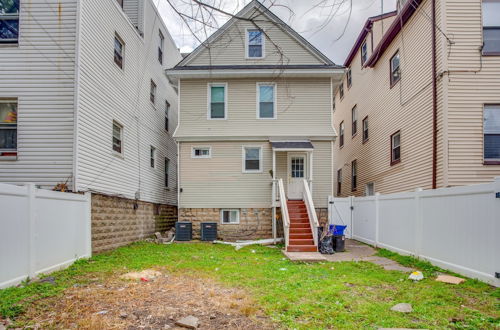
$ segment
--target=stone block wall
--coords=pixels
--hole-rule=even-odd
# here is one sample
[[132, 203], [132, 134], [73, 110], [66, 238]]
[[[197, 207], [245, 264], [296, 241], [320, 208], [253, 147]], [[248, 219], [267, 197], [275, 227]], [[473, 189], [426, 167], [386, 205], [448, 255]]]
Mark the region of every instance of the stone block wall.
[[218, 235], [220, 240], [232, 241], [239, 240], [247, 240], [272, 238], [272, 208], [244, 208], [240, 209], [240, 224], [221, 224], [220, 217], [220, 208], [181, 208], [179, 211], [179, 221], [188, 221], [193, 223], [193, 239], [200, 239], [200, 223], [205, 222], [216, 222], [218, 227]]
[[177, 219], [177, 208], [176, 206], [139, 201], [112, 196], [108, 196], [99, 194], [92, 194], [91, 202], [92, 234], [92, 252], [96, 253], [116, 248], [145, 238], [152, 235], [157, 231], [165, 231], [174, 226]]

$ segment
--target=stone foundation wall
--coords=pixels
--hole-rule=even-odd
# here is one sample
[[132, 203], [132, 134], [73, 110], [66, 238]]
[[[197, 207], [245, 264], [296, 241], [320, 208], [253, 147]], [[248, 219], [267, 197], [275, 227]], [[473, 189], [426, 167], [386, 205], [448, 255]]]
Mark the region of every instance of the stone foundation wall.
[[91, 202], [92, 234], [92, 252], [95, 253], [113, 249], [145, 238], [152, 235], [157, 231], [165, 231], [174, 226], [177, 219], [177, 208], [176, 206], [139, 201], [117, 197], [98, 194], [92, 194]]
[[221, 224], [220, 217], [220, 208], [181, 208], [179, 211], [179, 221], [188, 221], [193, 223], [193, 239], [200, 239], [200, 222], [216, 222], [219, 239], [228, 241], [261, 239], [268, 238], [272, 238], [272, 208], [244, 208], [240, 209], [240, 224]]

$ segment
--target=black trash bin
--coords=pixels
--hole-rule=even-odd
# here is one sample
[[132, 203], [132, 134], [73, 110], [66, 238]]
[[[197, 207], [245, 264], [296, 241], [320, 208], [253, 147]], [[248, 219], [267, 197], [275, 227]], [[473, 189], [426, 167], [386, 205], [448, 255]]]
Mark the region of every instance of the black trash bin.
[[337, 252], [344, 252], [345, 250], [345, 235], [334, 235], [333, 238], [333, 247], [336, 253]]

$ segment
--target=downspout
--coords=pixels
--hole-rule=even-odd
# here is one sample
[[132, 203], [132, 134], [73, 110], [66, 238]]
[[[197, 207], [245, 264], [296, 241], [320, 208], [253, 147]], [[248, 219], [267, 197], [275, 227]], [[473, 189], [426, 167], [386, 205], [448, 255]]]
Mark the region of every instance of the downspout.
[[437, 189], [437, 78], [436, 43], [436, 0], [432, 0], [431, 4], [432, 26], [432, 92], [433, 112], [433, 116], [432, 155], [432, 189]]

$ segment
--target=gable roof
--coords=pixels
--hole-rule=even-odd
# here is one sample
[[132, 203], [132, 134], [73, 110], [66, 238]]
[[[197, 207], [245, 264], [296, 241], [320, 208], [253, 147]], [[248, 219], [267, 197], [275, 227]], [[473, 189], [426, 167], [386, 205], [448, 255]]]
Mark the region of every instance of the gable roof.
[[187, 65], [205, 49], [207, 44], [212, 44], [217, 40], [232, 26], [243, 17], [247, 17], [253, 12], [251, 10], [258, 11], [272, 21], [285, 32], [326, 65], [332, 66], [336, 66], [334, 62], [332, 61], [287, 24], [274, 14], [257, 0], [253, 0], [248, 4], [208, 38], [194, 50], [177, 64], [178, 67]]

